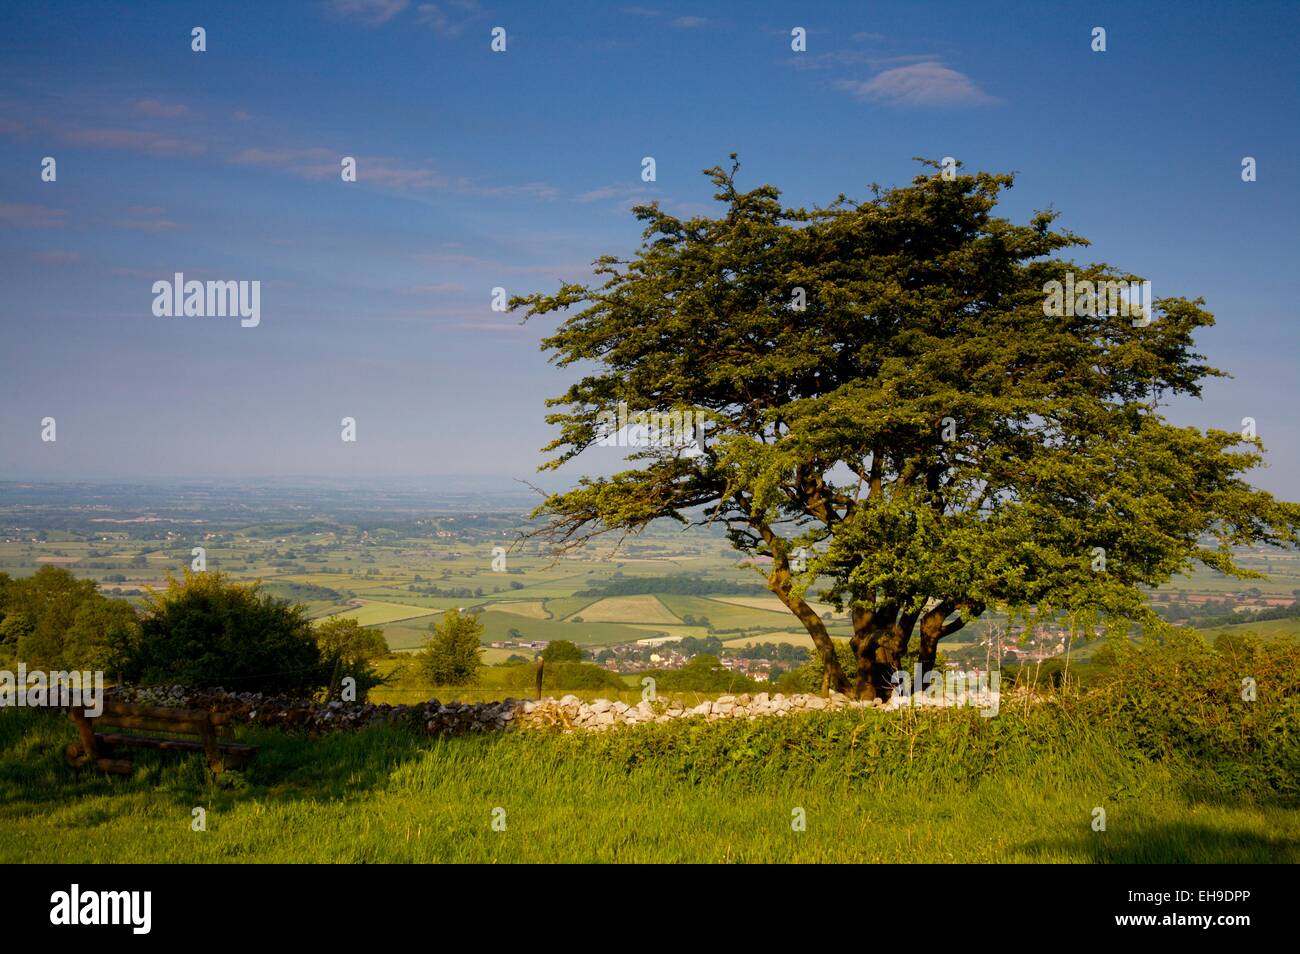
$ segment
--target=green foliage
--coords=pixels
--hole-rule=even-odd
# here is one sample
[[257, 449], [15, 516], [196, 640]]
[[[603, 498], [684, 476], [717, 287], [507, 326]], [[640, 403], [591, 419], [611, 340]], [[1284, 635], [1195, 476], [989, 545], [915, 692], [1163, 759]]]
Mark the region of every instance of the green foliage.
[[673, 670], [657, 670], [644, 673], [655, 678], [657, 691], [686, 691], [734, 693], [759, 691], [759, 684], [738, 672], [733, 672], [722, 666], [717, 656], [704, 654], [693, 657], [684, 667]]
[[454, 608], [447, 611], [442, 618], [430, 625], [431, 634], [425, 648], [419, 655], [420, 663], [426, 675], [435, 685], [464, 686], [477, 682], [482, 664], [481, 639], [484, 627], [475, 615], [462, 613]]
[[739, 658], [756, 659], [763, 659], [786, 662], [803, 662], [809, 660], [809, 652], [806, 647], [793, 645], [789, 643], [775, 643], [767, 641], [754, 643], [734, 651]]
[[5, 576], [0, 582], [0, 660], [9, 659], [26, 663], [32, 669], [55, 670], [105, 670], [109, 668], [114, 645], [134, 638], [138, 624], [135, 612], [127, 601], [107, 598], [98, 593], [94, 580], [80, 580], [61, 567], [43, 566], [30, 577], [12, 580]]
[[693, 657], [701, 655], [720, 656], [723, 650], [722, 640], [712, 635], [702, 638], [686, 636], [681, 639], [667, 645], [666, 648], [674, 649], [689, 657]]
[[145, 600], [146, 613], [134, 635], [115, 644], [115, 667], [126, 681], [147, 684], [177, 683], [195, 687], [221, 686], [230, 690], [296, 693], [314, 691], [327, 685], [329, 679], [310, 623], [302, 606], [291, 606], [260, 592], [259, 585], [234, 582], [218, 571], [194, 573], [187, 569], [181, 581], [169, 575], [165, 590], [149, 590]]
[[[593, 664], [575, 662], [546, 662], [543, 668], [543, 690], [562, 690], [627, 689], [626, 683], [616, 674]], [[527, 664], [509, 667], [504, 678], [504, 684], [511, 689], [532, 690], [536, 684], [536, 664]]]
[[140, 624], [135, 610], [127, 601], [99, 597], [82, 603], [65, 635], [61, 668], [106, 671], [111, 671], [114, 663], [114, 647], [130, 642], [138, 634]]
[[[780, 691], [788, 693], [822, 693], [825, 672], [822, 662], [815, 656], [809, 658], [800, 665], [781, 675], [777, 681], [776, 686]], [[848, 640], [834, 639], [833, 642], [838, 660], [845, 671], [851, 671], [855, 666], [855, 658]], [[903, 655], [898, 668], [908, 671], [910, 678], [919, 659], [919, 655], [915, 650]], [[935, 667], [942, 669], [946, 664], [946, 660], [942, 653], [936, 654]]]
[[758, 595], [767, 592], [763, 587], [753, 584], [746, 584], [728, 580], [680, 574], [662, 577], [615, 577], [600, 586], [578, 591], [573, 595], [596, 597], [611, 596], [668, 594], [673, 595], [706, 595], [715, 594]]
[[331, 673], [327, 694], [329, 698], [339, 698], [342, 680], [349, 677], [355, 680], [356, 701], [364, 701], [370, 689], [382, 684], [384, 680], [374, 668], [373, 662], [389, 653], [382, 630], [362, 627], [356, 618], [335, 617], [316, 623], [315, 633], [323, 664]]
[[[906, 187], [876, 190], [862, 203], [841, 197], [823, 209], [786, 208], [772, 185], [739, 192], [736, 166], [707, 170], [723, 208], [717, 217], [676, 218], [654, 204], [634, 209], [645, 227], [643, 244], [631, 260], [602, 257], [599, 282], [513, 299], [529, 316], [568, 313], [544, 343], [558, 366], [590, 369], [552, 404], [554, 469], [605, 437], [614, 407], [626, 403], [628, 415], [689, 413], [704, 418], [703, 452], [690, 456], [671, 446], [645, 447], [630, 456], [637, 466], [609, 477], [587, 478], [538, 507], [552, 540], [571, 546], [610, 530], [637, 532], [659, 518], [720, 523], [743, 553], [772, 558], [766, 583], [798, 612], [837, 683], [845, 684], [823, 623], [804, 602], [805, 591], [820, 578], [833, 605], [859, 608], [857, 639], [883, 646], [883, 671], [898, 663], [916, 626], [947, 636], [992, 605], [1148, 619], [1143, 590], [1199, 563], [1224, 573], [1245, 575], [1232, 558], [1235, 545], [1300, 543], [1300, 507], [1253, 488], [1240, 476], [1261, 463], [1261, 443], [1235, 432], [1175, 427], [1158, 410], [1174, 395], [1199, 396], [1204, 379], [1220, 375], [1195, 352], [1193, 334], [1214, 322], [1200, 299], [1158, 298], [1144, 321], [1107, 306], [1048, 315], [1045, 294], [1052, 282], [1128, 282], [1139, 278], [1103, 263], [1079, 264], [1057, 254], [1086, 240], [1052, 228], [1056, 213], [1042, 212], [1020, 225], [994, 213], [1013, 176], [982, 173], [944, 177], [936, 161]], [[805, 565], [791, 559], [799, 547], [810, 553]]]
[[542, 650], [541, 655], [547, 664], [566, 662], [582, 662], [582, 650], [574, 643], [568, 640], [553, 640]]
[[1116, 640], [1109, 647], [1110, 666], [1100, 675], [1096, 690], [1087, 696], [1102, 719], [1125, 730], [1145, 754], [1154, 759], [1186, 758], [1206, 767], [1235, 791], [1248, 792], [1264, 788], [1300, 799], [1300, 645], [1263, 642], [1241, 635], [1212, 648], [1199, 636], [1189, 631], [1175, 631], [1162, 642], [1148, 640], [1138, 645]]
[[[822, 692], [824, 677], [824, 668], [820, 659], [814, 656], [798, 666], [783, 674], [776, 683], [776, 688], [785, 693], [793, 693]], [[852, 671], [856, 665], [855, 658], [847, 640], [835, 639], [833, 643], [839, 663], [847, 671]]]
[[[1293, 706], [1300, 663], [1294, 654], [1231, 659], [1202, 645], [1141, 646], [1103, 691], [1047, 697], [1030, 705], [1007, 699], [996, 718], [982, 718], [973, 710], [909, 711], [848, 710], [748, 721], [687, 719], [598, 733], [508, 732], [439, 740], [395, 726], [309, 738], [297, 733], [239, 728], [238, 739], [261, 747], [238, 789], [219, 788], [199, 756], [139, 751], [133, 776], [111, 778], [66, 769], [62, 750], [76, 735], [66, 718], [26, 708], [0, 711], [0, 862], [34, 861], [54, 854], [65, 861], [108, 863], [126, 857], [149, 862], [719, 861], [1217, 862], [1300, 862], [1300, 815], [1295, 792], [1300, 749]], [[529, 811], [500, 838], [466, 838], [504, 791]], [[1243, 665], [1258, 673], [1260, 712], [1222, 711], [1227, 684]], [[199, 839], [184, 825], [142, 825], [140, 821], [200, 803], [224, 820]], [[1125, 819], [1100, 838], [1086, 824], [1095, 804]], [[1194, 668], [1171, 694], [1151, 678], [1175, 676], [1190, 662]], [[808, 830], [789, 832], [789, 807], [807, 808]], [[434, 817], [419, 837], [406, 837], [417, 817]], [[864, 842], [864, 817], [878, 822]]]

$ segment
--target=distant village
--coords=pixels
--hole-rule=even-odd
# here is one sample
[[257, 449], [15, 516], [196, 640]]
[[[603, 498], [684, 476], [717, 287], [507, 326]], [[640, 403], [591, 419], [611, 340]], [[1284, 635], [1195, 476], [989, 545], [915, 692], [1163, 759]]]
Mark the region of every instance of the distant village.
[[[723, 650], [718, 646], [705, 645], [709, 640], [695, 640], [689, 637], [666, 636], [645, 638], [632, 642], [603, 646], [596, 650], [583, 646], [584, 658], [612, 672], [626, 674], [654, 670], [680, 669], [704, 651], [719, 656], [719, 663], [725, 668], [759, 682], [775, 681], [780, 675], [809, 658], [809, 652], [801, 647], [769, 644], [782, 659], [742, 656], [747, 650]], [[548, 640], [495, 640], [489, 644], [493, 649], [512, 650], [535, 655], [549, 646]], [[761, 651], [755, 648], [747, 652]]]

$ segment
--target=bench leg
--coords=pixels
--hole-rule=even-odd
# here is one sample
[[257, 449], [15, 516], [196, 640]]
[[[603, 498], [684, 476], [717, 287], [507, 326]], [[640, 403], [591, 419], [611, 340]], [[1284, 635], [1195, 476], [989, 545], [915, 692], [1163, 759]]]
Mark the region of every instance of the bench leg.
[[77, 728], [80, 740], [80, 744], [71, 744], [64, 750], [69, 762], [75, 768], [95, 761], [100, 755], [97, 748], [95, 733], [92, 726], [83, 709], [74, 707], [69, 709], [69, 716]]
[[215, 728], [211, 723], [210, 714], [205, 713], [202, 724], [201, 739], [209, 764], [214, 774], [220, 775], [223, 770], [222, 756], [218, 744]]
[[72, 768], [77, 769], [82, 768], [90, 762], [91, 756], [84, 751], [83, 746], [79, 743], [73, 742], [66, 745], [65, 750], [65, 756], [68, 763]]

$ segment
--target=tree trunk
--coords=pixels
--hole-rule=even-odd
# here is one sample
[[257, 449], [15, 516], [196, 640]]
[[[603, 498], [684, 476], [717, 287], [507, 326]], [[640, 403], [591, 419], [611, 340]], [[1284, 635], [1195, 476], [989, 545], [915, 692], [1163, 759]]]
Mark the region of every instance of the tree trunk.
[[972, 618], [979, 616], [985, 608], [982, 604], [967, 602], [958, 604], [946, 599], [924, 614], [921, 623], [919, 655], [922, 680], [935, 668], [938, 645], [941, 639], [963, 628], [967, 621], [964, 616], [950, 622], [945, 622], [947, 616], [957, 609], [962, 609]]
[[920, 621], [918, 656], [922, 682], [918, 689], [924, 689], [925, 684], [924, 680], [935, 667], [938, 644], [944, 633], [944, 622], [951, 609], [951, 605], [945, 602], [924, 613]]
[[823, 666], [822, 691], [850, 692], [851, 686], [839, 663], [833, 643], [821, 618], [807, 602], [793, 593], [790, 573], [787, 567], [777, 566], [769, 577], [769, 588], [797, 617], [811, 636]]
[[879, 610], [868, 610], [855, 607], [853, 611], [854, 635], [850, 642], [857, 660], [857, 675], [852, 694], [855, 698], [889, 700], [894, 689], [893, 676], [901, 665], [918, 613], [899, 613], [896, 606], [887, 606]]

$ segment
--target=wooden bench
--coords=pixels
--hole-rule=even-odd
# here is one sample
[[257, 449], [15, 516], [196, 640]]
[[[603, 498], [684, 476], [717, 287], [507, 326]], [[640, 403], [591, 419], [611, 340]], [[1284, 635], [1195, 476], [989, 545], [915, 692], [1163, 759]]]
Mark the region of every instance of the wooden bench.
[[[77, 768], [90, 764], [102, 771], [119, 774], [129, 774], [133, 767], [127, 753], [118, 751], [135, 746], [165, 751], [204, 752], [214, 773], [220, 774], [224, 768], [239, 768], [258, 751], [256, 747], [217, 739], [232, 735], [229, 715], [201, 710], [171, 708], [105, 701], [102, 713], [96, 717], [88, 716], [84, 708], [74, 706], [68, 712], [80, 735], [80, 743], [69, 743], [65, 750], [69, 764]], [[168, 733], [179, 738], [127, 734], [113, 729]]]

